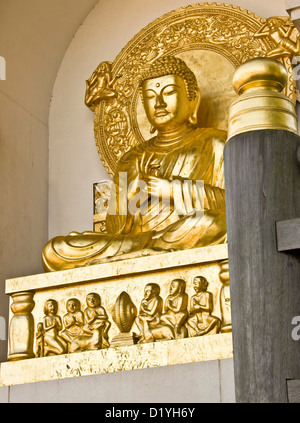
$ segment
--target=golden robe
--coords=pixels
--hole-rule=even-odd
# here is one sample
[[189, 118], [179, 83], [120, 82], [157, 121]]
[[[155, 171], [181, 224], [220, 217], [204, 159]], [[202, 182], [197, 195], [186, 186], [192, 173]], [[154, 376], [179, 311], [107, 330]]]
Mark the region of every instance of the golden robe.
[[[167, 251], [207, 246], [226, 242], [226, 227], [223, 152], [227, 134], [223, 131], [207, 128], [190, 130], [184, 137], [169, 141], [161, 141], [155, 137], [134, 147], [120, 159], [114, 179], [116, 190], [116, 213], [107, 214], [106, 225], [107, 233], [87, 232], [80, 234], [75, 232], [65, 237], [60, 236], [52, 239], [45, 246], [42, 256], [45, 270], [56, 271], [95, 263], [101, 259], [148, 249]], [[160, 196], [153, 200], [147, 194], [133, 213], [128, 212], [127, 188], [138, 179], [147, 182], [147, 174], [169, 181], [172, 185], [173, 195], [168, 203]], [[202, 190], [201, 185], [196, 181], [203, 181]], [[122, 179], [126, 178], [126, 184]]]

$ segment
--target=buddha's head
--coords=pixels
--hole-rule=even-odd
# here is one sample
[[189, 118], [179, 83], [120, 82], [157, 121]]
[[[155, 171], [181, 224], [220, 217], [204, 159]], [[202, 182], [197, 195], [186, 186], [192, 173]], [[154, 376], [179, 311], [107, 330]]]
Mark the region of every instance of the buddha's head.
[[143, 103], [147, 117], [153, 129], [152, 132], [156, 130], [160, 133], [168, 133], [179, 132], [189, 126], [197, 124], [197, 114], [200, 103], [201, 96], [195, 75], [189, 68], [184, 61], [173, 56], [165, 56], [153, 62], [150, 67], [142, 76], [140, 84]]

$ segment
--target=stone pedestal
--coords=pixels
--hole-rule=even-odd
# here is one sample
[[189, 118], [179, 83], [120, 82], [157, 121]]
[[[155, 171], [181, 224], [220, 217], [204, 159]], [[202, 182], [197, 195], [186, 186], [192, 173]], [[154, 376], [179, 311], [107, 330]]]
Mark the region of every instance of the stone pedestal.
[[[142, 256], [80, 268], [7, 280], [6, 285], [6, 292], [11, 298], [11, 307], [9, 341], [10, 348], [9, 361], [1, 364], [1, 383], [6, 386], [10, 385], [66, 378], [83, 375], [106, 373], [118, 371], [219, 359], [232, 358], [232, 350], [228, 269], [228, 259], [227, 244], [222, 245], [168, 253]], [[199, 332], [196, 337], [194, 332], [187, 329], [190, 316], [188, 312], [183, 324], [187, 330], [176, 333], [159, 321], [149, 323], [148, 330], [154, 334], [152, 342], [144, 343], [135, 320], [135, 314], [139, 315], [140, 305], [144, 298], [145, 286], [150, 283], [159, 285], [159, 295], [164, 303], [169, 294], [170, 283], [175, 279], [184, 280], [186, 285], [185, 293], [188, 297], [188, 304], [195, 294], [193, 281], [196, 276], [204, 276], [208, 283], [207, 292], [213, 305], [211, 312], [207, 312], [198, 326]], [[129, 331], [120, 333], [120, 325], [116, 324], [116, 314], [122, 316], [125, 308], [116, 313], [117, 300], [124, 291], [131, 300], [129, 310], [133, 310]], [[98, 319], [91, 322], [88, 305], [98, 313]], [[213, 330], [204, 333], [209, 321], [218, 323]], [[90, 295], [101, 300], [94, 307], [89, 302]], [[190, 337], [182, 337], [182, 333], [186, 333]], [[173, 333], [173, 337], [168, 337], [168, 333]]]

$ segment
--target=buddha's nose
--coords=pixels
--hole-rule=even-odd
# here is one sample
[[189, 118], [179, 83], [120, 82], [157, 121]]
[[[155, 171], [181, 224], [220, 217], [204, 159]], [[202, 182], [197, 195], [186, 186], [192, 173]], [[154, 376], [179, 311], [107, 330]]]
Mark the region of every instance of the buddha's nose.
[[164, 101], [163, 97], [161, 94], [156, 97], [155, 109], [165, 107], [167, 106], [165, 102]]

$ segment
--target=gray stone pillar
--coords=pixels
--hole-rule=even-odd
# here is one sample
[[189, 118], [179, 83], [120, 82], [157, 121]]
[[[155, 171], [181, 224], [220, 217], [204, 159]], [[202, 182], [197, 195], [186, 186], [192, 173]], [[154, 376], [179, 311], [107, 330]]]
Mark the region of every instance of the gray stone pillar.
[[[246, 94], [251, 99], [248, 110], [239, 110], [240, 115], [235, 111], [231, 118], [235, 125], [240, 119], [240, 127], [234, 126], [235, 131], [226, 144], [224, 156], [230, 280], [232, 316], [234, 363], [236, 394], [236, 402], [288, 402], [287, 381], [291, 379], [300, 379], [300, 342], [292, 338], [292, 321], [295, 315], [300, 315], [300, 259], [299, 250], [291, 250], [287, 252], [279, 252], [277, 247], [276, 230], [276, 222], [300, 217], [300, 166], [297, 160], [297, 151], [300, 145], [300, 139], [294, 126], [287, 130], [261, 128], [275, 125], [270, 116], [255, 130], [245, 131], [244, 122], [251, 123], [251, 107], [256, 110], [259, 105], [254, 99], [257, 95], [263, 98], [263, 91], [258, 92], [256, 86], [256, 92]], [[265, 104], [270, 100], [270, 107], [276, 103], [269, 98]], [[281, 123], [283, 127], [287, 120], [283, 119]], [[247, 67], [241, 69], [247, 73]]]

